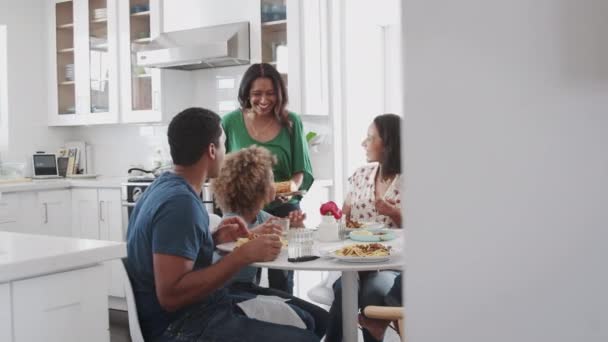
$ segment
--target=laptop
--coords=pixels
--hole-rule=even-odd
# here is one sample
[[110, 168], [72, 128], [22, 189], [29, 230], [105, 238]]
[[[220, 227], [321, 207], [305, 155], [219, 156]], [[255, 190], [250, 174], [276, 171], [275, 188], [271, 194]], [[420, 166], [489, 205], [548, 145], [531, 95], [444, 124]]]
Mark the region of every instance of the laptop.
[[37, 153], [33, 155], [32, 163], [33, 167], [33, 179], [54, 179], [61, 178], [58, 173], [57, 159], [55, 154]]

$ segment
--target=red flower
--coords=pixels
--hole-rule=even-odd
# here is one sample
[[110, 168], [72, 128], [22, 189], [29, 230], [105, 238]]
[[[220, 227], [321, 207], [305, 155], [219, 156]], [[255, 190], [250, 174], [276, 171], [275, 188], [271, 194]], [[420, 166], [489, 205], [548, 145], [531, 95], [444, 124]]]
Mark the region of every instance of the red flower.
[[330, 202], [325, 203], [320, 207], [320, 211], [321, 215], [328, 216], [333, 215], [335, 219], [340, 219], [342, 216], [342, 212], [338, 207], [336, 203], [332, 201], [328, 201]]

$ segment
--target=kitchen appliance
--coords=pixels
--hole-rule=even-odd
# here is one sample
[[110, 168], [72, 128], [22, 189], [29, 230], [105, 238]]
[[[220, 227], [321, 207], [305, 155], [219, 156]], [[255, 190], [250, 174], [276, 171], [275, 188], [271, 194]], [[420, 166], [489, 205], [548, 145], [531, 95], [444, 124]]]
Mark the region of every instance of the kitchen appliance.
[[[123, 217], [129, 218], [137, 202], [146, 190], [162, 172], [161, 170], [167, 172], [167, 168], [158, 168], [151, 170], [147, 170], [139, 168], [132, 168], [127, 171], [131, 175], [126, 182], [121, 184], [121, 199], [123, 210]], [[204, 183], [200, 197], [208, 212], [210, 213], [214, 213], [215, 206], [209, 183]], [[137, 176], [132, 176], [137, 173], [141, 174]]]
[[49, 154], [42, 152], [38, 152], [32, 156], [33, 176], [32, 178], [37, 179], [44, 179], [61, 178], [58, 173], [57, 159], [55, 154]]
[[249, 22], [239, 22], [235, 23], [162, 33], [156, 38], [147, 44], [138, 45], [137, 51], [137, 66], [171, 69], [188, 70], [250, 64]]

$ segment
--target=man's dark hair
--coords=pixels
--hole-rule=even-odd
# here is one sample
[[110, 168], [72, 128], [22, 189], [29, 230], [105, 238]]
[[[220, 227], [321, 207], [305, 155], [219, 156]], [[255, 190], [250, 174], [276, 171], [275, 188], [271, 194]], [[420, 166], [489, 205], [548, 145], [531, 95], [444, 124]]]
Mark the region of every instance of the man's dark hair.
[[383, 114], [374, 118], [374, 123], [376, 128], [383, 143], [384, 150], [381, 162], [382, 162], [383, 177], [386, 177], [401, 173], [401, 140], [400, 136], [401, 126], [401, 119], [398, 115], [392, 114]]
[[175, 116], [169, 124], [167, 133], [171, 156], [174, 164], [184, 166], [190, 166], [196, 163], [203, 155], [207, 150], [211, 142], [219, 147], [219, 141], [222, 131], [220, 117], [215, 113], [207, 109], [192, 107], [184, 110]]

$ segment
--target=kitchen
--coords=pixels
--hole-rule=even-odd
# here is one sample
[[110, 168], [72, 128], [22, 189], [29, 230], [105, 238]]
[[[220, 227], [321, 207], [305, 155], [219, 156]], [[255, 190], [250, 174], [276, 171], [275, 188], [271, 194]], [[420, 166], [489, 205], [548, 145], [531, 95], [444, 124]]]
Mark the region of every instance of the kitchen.
[[[243, 73], [249, 64], [261, 61], [272, 62], [287, 80], [290, 99], [289, 109], [301, 115], [306, 133], [318, 135], [309, 145], [315, 182], [301, 204], [308, 215], [307, 225], [316, 226], [320, 221], [319, 204], [331, 199], [341, 203], [345, 176], [364, 161], [359, 144], [372, 117], [381, 112], [401, 112], [398, 60], [400, 47], [397, 0], [375, 5], [376, 15], [372, 19], [367, 2], [354, 3], [322, 1], [180, 1], [40, 1], [3, 1], [0, 10], [0, 34], [6, 56], [0, 78], [0, 90], [7, 95], [0, 97], [0, 130], [3, 141], [0, 150], [0, 159], [5, 177], [1, 190], [0, 230], [4, 231], [118, 241], [124, 241], [129, 206], [133, 204], [133, 192], [145, 188], [146, 171], [171, 164], [165, 132], [172, 115], [189, 106], [202, 106], [223, 114], [237, 107], [237, 90]], [[143, 67], [134, 64], [135, 52], [162, 32], [203, 28], [240, 22], [248, 25], [249, 59], [238, 65], [187, 71]], [[19, 182], [23, 178], [37, 176], [32, 157], [38, 151], [58, 154], [58, 174], [67, 174], [68, 178]], [[109, 307], [124, 310], [126, 306], [118, 261], [113, 261], [109, 271]], [[323, 278], [320, 272], [296, 273], [296, 293], [302, 297]], [[72, 145], [79, 146], [80, 171], [67, 171], [61, 149], [69, 151]], [[361, 57], [363, 39], [379, 50]], [[342, 85], [364, 81], [376, 85], [372, 90]], [[371, 100], [353, 107], [345, 100], [365, 96]], [[354, 74], [363, 59], [375, 67]], [[389, 61], [394, 68], [382, 66]], [[345, 153], [343, 147], [354, 145]]]
[[[399, 92], [398, 99], [375, 91], [392, 88], [390, 78], [375, 85], [356, 88], [375, 81], [374, 63], [347, 62], [344, 58], [366, 58], [367, 54], [355, 55], [355, 48], [379, 46], [382, 24], [370, 32], [356, 32], [374, 15], [349, 16], [339, 25], [346, 33], [340, 49], [329, 54], [330, 65], [341, 65], [329, 78], [332, 101], [328, 115], [302, 117], [310, 130], [326, 135], [315, 166], [333, 166], [314, 171], [332, 182], [327, 195], [339, 203], [344, 190], [343, 180], [361, 160], [355, 153], [365, 132], [349, 116], [365, 117], [388, 109], [406, 116], [408, 266], [406, 282], [408, 319], [407, 333], [409, 341], [605, 341], [608, 337], [605, 259], [608, 219], [605, 208], [608, 123], [606, 119], [607, 21], [608, 9], [604, 1], [461, 1], [405, 0], [399, 13], [404, 23], [398, 31], [408, 42], [402, 56], [381, 58], [394, 61], [400, 70], [389, 73], [407, 84], [407, 103]], [[71, 212], [75, 190], [88, 206], [91, 216], [97, 218], [101, 201], [107, 201], [116, 213], [121, 212], [119, 185], [132, 165], [149, 169], [167, 157], [163, 142], [166, 124], [120, 123], [111, 124], [76, 126], [50, 126], [52, 74], [59, 74], [47, 58], [57, 50], [49, 36], [51, 13], [43, 0], [4, 0], [0, 2], [0, 162], [27, 163], [25, 176], [31, 175], [31, 157], [37, 151], [55, 151], [69, 141], [85, 141], [93, 146], [95, 186], [86, 186], [90, 180], [51, 180], [52, 186], [24, 191], [19, 184], [2, 185], [16, 191], [3, 193], [0, 203], [17, 193], [30, 193], [23, 201], [38, 214], [8, 215], [7, 205], [0, 205], [1, 220], [13, 229], [19, 215], [37, 223], [26, 226], [36, 231], [46, 220], [57, 223], [57, 234], [66, 234], [63, 212]], [[200, 19], [242, 21], [232, 9], [215, 15], [169, 8], [181, 21], [172, 27], [198, 27]], [[14, 323], [6, 312], [5, 284], [0, 284], [0, 341], [11, 341]], [[220, 111], [219, 103], [205, 97], [204, 89], [216, 87], [213, 78], [200, 77], [194, 85], [201, 97], [195, 103]], [[96, 220], [89, 233], [108, 236], [122, 232]], [[208, 5], [215, 9], [233, 1], [181, 1], [195, 8]], [[345, 15], [359, 1], [334, 1]], [[0, 261], [8, 250], [4, 240], [0, 240]], [[255, 7], [261, 21], [261, 7], [248, 2], [239, 8]], [[58, 191], [38, 198], [33, 190]], [[214, 75], [222, 68], [191, 72]], [[122, 220], [122, 215], [103, 210], [105, 214]], [[96, 255], [91, 250], [79, 251], [80, 255]], [[375, 106], [359, 113], [360, 106]], [[381, 6], [367, 5], [368, 12]]]

